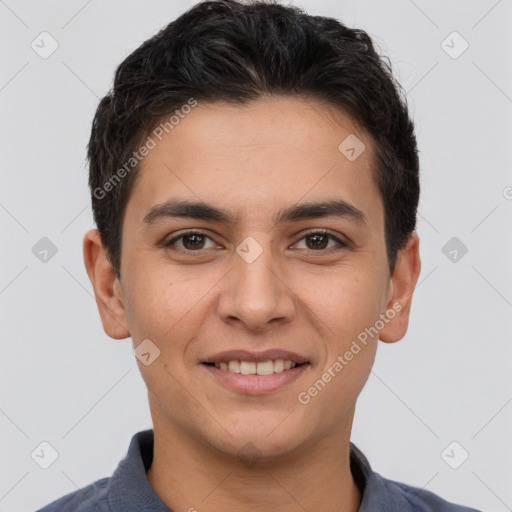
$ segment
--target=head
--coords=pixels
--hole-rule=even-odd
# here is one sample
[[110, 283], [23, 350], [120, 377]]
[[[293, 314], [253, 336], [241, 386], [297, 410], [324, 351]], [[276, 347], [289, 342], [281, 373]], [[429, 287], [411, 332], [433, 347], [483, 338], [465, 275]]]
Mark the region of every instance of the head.
[[[139, 47], [117, 69], [112, 91], [100, 101], [95, 117], [88, 149], [93, 214], [98, 229], [87, 233], [84, 242], [85, 263], [95, 291], [105, 331], [116, 340], [131, 336], [136, 347], [148, 339], [151, 364], [138, 363], [148, 388], [154, 423], [187, 432], [197, 440], [226, 453], [236, 453], [250, 441], [263, 453], [289, 452], [342, 426], [349, 426], [356, 399], [371, 370], [378, 340], [397, 342], [406, 332], [413, 291], [420, 269], [415, 223], [419, 194], [419, 167], [414, 130], [400, 85], [394, 80], [389, 62], [377, 54], [369, 36], [363, 30], [351, 29], [332, 19], [308, 15], [295, 7], [258, 2], [251, 4], [223, 0], [198, 4]], [[254, 355], [268, 349], [285, 350], [304, 362], [297, 377], [276, 390], [240, 393], [219, 380], [212, 365], [223, 351], [241, 350]], [[326, 386], [307, 392], [321, 378]], [[286, 416], [286, 429], [278, 427]]]

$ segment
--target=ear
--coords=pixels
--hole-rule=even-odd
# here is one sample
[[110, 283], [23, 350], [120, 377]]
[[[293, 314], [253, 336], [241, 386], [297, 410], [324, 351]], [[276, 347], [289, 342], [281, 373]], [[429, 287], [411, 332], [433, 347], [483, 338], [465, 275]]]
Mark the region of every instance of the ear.
[[86, 233], [83, 242], [83, 253], [85, 266], [90, 280], [92, 284], [103, 327], [107, 335], [115, 339], [123, 339], [129, 337], [130, 333], [126, 317], [124, 303], [120, 283], [111, 264], [104, 247], [98, 229], [92, 229]]
[[[396, 264], [390, 279], [389, 292], [389, 299], [386, 306], [387, 316], [388, 319], [380, 333], [379, 339], [387, 343], [392, 343], [398, 341], [404, 337], [407, 331], [411, 305], [413, 293], [420, 273], [421, 267], [419, 252], [419, 237], [415, 231], [410, 236], [406, 247], [398, 252]], [[391, 317], [391, 312], [396, 313]]]

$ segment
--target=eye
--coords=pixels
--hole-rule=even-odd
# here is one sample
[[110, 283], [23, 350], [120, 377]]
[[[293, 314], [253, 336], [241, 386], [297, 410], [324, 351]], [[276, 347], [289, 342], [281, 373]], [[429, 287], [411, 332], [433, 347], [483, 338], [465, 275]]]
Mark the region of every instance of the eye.
[[[199, 253], [203, 250], [218, 247], [211, 237], [199, 231], [186, 231], [164, 243], [164, 247], [174, 249], [180, 252], [194, 253]], [[320, 252], [339, 249], [348, 248], [348, 244], [344, 242], [338, 237], [326, 230], [315, 230], [303, 236], [296, 244], [304, 240], [306, 247], [301, 248], [309, 251]], [[210, 247], [207, 246], [208, 239], [211, 243]]]
[[[339, 239], [338, 237], [331, 233], [325, 230], [317, 230], [309, 233], [302, 237], [299, 241], [306, 240], [306, 245], [305, 249], [319, 252], [323, 250], [338, 249], [347, 248], [348, 244]], [[335, 243], [329, 247], [329, 241]], [[310, 243], [307, 243], [309, 239]]]
[[[199, 250], [207, 248], [205, 244], [206, 239], [213, 241], [210, 237], [205, 234], [201, 232], [195, 231], [189, 231], [183, 233], [167, 242], [164, 245], [169, 248], [177, 245], [179, 251], [188, 252], [199, 252]], [[215, 242], [211, 247], [215, 247], [216, 246]], [[176, 244], [179, 240], [180, 244]]]

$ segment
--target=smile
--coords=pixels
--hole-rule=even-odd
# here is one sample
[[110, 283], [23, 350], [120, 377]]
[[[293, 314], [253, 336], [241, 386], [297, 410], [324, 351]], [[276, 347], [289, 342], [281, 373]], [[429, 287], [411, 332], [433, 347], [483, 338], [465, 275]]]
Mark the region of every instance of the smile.
[[296, 367], [297, 363], [290, 360], [277, 359], [259, 362], [234, 360], [217, 362], [218, 363], [205, 363], [207, 364], [221, 370], [225, 370], [232, 373], [246, 375], [258, 375], [262, 376], [271, 375], [275, 373], [280, 373]]
[[250, 361], [231, 360], [223, 362], [213, 363], [214, 362], [200, 364], [212, 376], [215, 381], [223, 387], [235, 392], [250, 395], [266, 395], [278, 391], [299, 378], [310, 366], [309, 362], [300, 363], [280, 359], [256, 362]]

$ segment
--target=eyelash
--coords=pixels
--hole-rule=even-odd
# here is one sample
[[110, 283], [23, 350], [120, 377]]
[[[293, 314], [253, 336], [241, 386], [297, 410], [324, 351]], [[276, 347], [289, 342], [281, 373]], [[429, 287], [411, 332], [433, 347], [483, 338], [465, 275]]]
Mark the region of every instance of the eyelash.
[[[315, 249], [306, 249], [308, 252], [313, 253], [317, 252], [319, 253], [345, 249], [349, 247], [348, 243], [344, 242], [328, 230], [321, 229], [317, 229], [303, 235], [298, 241], [298, 242], [310, 236], [317, 235], [317, 234], [326, 235], [337, 243], [338, 247], [327, 249], [313, 250]], [[182, 233], [169, 241], [164, 243], [165, 248], [169, 249], [179, 240], [188, 236], [197, 235], [208, 238], [212, 240], [210, 236], [200, 231], [191, 230]], [[178, 252], [185, 253], [189, 255], [201, 255], [206, 249], [191, 250], [185, 249], [174, 249]]]

